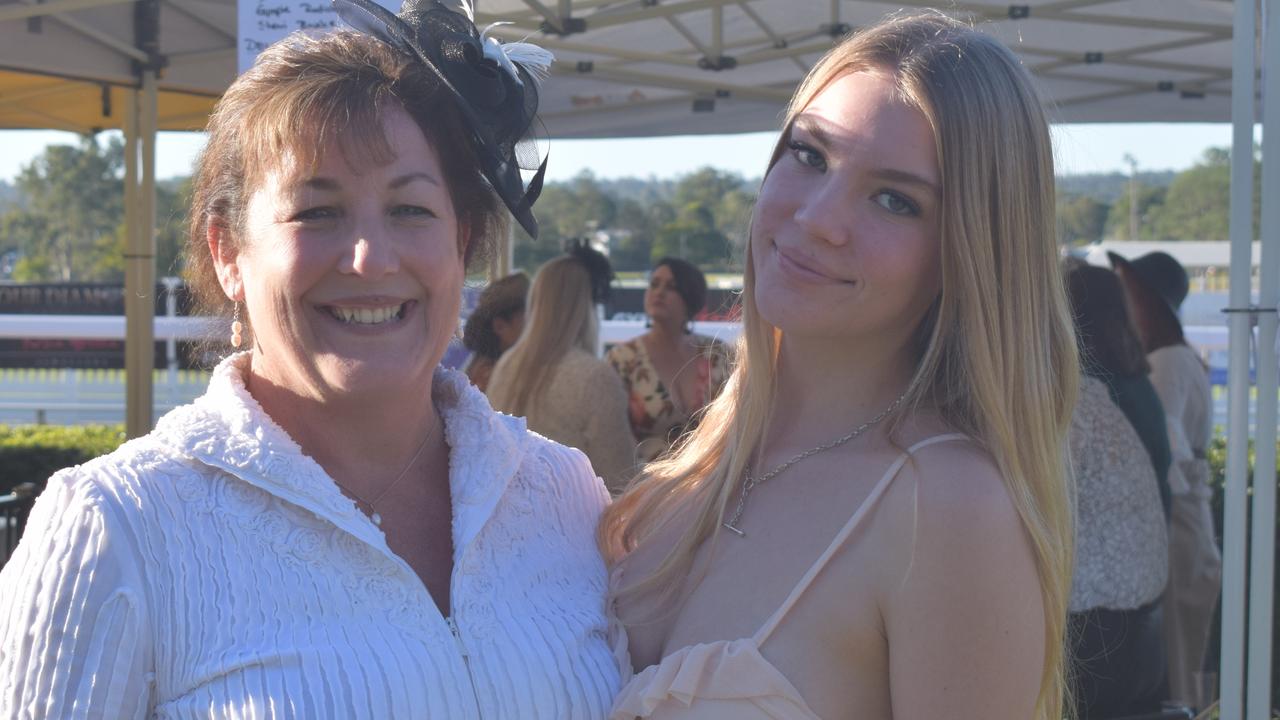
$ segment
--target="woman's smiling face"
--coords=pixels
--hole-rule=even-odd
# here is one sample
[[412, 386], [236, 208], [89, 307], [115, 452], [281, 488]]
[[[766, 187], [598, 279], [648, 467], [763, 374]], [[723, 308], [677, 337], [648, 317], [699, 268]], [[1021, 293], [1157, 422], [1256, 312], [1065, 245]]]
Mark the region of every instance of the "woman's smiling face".
[[321, 398], [361, 392], [394, 392], [429, 387], [432, 374], [457, 326], [464, 270], [464, 233], [459, 224], [437, 153], [410, 116], [398, 105], [389, 105], [381, 112], [384, 133], [393, 158], [382, 165], [347, 156], [333, 139], [309, 167], [287, 159], [265, 176], [248, 200], [244, 235], [237, 252], [222, 264], [240, 279], [241, 295], [255, 334], [254, 374], [304, 397]]
[[843, 343], [860, 340], [906, 343], [940, 291], [940, 236], [941, 179], [933, 132], [925, 115], [902, 99], [889, 74], [879, 71], [856, 71], [837, 77], [797, 116], [790, 130], [785, 152], [766, 177], [754, 212], [751, 245], [755, 282], [754, 299], [762, 318], [786, 333]]

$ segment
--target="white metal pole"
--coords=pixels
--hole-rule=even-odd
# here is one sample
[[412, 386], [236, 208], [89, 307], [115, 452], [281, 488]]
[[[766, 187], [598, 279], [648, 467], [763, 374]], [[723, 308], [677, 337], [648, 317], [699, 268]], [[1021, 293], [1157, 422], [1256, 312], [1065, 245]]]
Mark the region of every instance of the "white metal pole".
[[1230, 193], [1230, 238], [1231, 242], [1228, 389], [1227, 455], [1223, 530], [1224, 534], [1220, 682], [1221, 720], [1243, 719], [1246, 598], [1245, 593], [1246, 522], [1249, 424], [1249, 356], [1251, 336], [1251, 281], [1253, 228], [1252, 215], [1253, 176], [1253, 127], [1256, 116], [1254, 81], [1255, 72], [1256, 0], [1238, 0], [1235, 5], [1233, 40], [1232, 115], [1234, 125]]
[[[1271, 717], [1271, 663], [1276, 504], [1276, 461], [1278, 368], [1275, 342], [1279, 320], [1276, 309], [1280, 304], [1280, 202], [1262, 202], [1261, 218], [1260, 305], [1263, 310], [1258, 321], [1257, 380], [1258, 394], [1250, 551], [1249, 608], [1246, 702], [1246, 719], [1267, 720]], [[1264, 140], [1280, 138], [1280, 0], [1267, 0], [1264, 9], [1262, 91]], [[1263, 151], [1262, 186], [1263, 197], [1280, 198], [1280, 151], [1268, 144]]]

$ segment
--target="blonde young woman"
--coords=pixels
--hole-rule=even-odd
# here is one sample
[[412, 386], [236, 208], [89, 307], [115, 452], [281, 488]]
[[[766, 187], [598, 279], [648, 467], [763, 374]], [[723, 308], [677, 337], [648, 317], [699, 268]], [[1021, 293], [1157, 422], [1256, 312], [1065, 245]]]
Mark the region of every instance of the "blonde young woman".
[[530, 430], [582, 451], [613, 494], [619, 492], [634, 472], [636, 446], [627, 420], [627, 396], [621, 380], [609, 365], [595, 355], [598, 329], [594, 304], [607, 298], [612, 272], [606, 257], [588, 247], [577, 245], [569, 253], [547, 262], [536, 274], [530, 290], [525, 327], [518, 341], [497, 361], [486, 392], [495, 410], [526, 417]]
[[1046, 120], [1026, 72], [1000, 43], [939, 14], [890, 19], [842, 42], [814, 67], [794, 98], [755, 207], [744, 280], [742, 363], [697, 430], [666, 461], [656, 464], [606, 513], [600, 533], [613, 573], [620, 662], [635, 668], [611, 712], [613, 718], [1061, 718], [1063, 713], [1063, 637], [1071, 572], [1072, 504], [1063, 458], [1079, 371], [1069, 313], [1057, 268], [1052, 157]]

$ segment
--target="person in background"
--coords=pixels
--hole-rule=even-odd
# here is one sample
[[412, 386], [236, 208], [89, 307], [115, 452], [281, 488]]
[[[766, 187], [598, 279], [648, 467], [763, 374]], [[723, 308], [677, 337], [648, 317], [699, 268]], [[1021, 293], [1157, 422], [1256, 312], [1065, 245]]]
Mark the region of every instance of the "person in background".
[[636, 462], [635, 445], [627, 421], [627, 397], [621, 382], [609, 365], [595, 355], [599, 329], [594, 305], [606, 301], [613, 272], [606, 257], [584, 244], [575, 244], [569, 253], [547, 262], [538, 271], [531, 286], [524, 331], [511, 349], [504, 353], [493, 371], [487, 394], [496, 410], [527, 418], [529, 429], [583, 452], [611, 491], [616, 494], [631, 477]]
[[1167, 693], [1165, 648], [1161, 599], [1168, 575], [1167, 520], [1162, 508], [1154, 470], [1135, 429], [1112, 400], [1104, 381], [1086, 375], [1082, 380], [1080, 398], [1073, 413], [1070, 443], [1073, 475], [1076, 485], [1076, 559], [1069, 608], [1069, 633], [1074, 670], [1070, 673], [1078, 720], [1110, 718], [1159, 712]]
[[526, 299], [530, 284], [527, 274], [520, 272], [496, 280], [483, 290], [475, 308], [464, 325], [463, 344], [472, 354], [463, 369], [473, 384], [482, 392], [486, 392], [493, 368], [501, 355], [515, 343], [523, 329], [524, 323]]
[[1172, 495], [1170, 537], [1170, 573], [1164, 603], [1170, 686], [1173, 699], [1193, 707], [1213, 700], [1204, 693], [1212, 691], [1202, 677], [1212, 619], [1220, 588], [1222, 561], [1213, 522], [1207, 451], [1212, 433], [1212, 400], [1207, 367], [1186, 341], [1177, 312], [1189, 289], [1189, 279], [1183, 266], [1167, 253], [1153, 252], [1130, 261], [1110, 252], [1109, 257], [1121, 279], [1151, 368], [1151, 380], [1165, 410], [1172, 457], [1169, 480]]
[[717, 340], [691, 333], [691, 321], [705, 306], [707, 291], [706, 277], [696, 266], [682, 259], [668, 257], [659, 260], [651, 272], [643, 300], [649, 328], [644, 334], [611, 348], [605, 357], [622, 379], [629, 398], [629, 421], [638, 445], [637, 453], [641, 461], [651, 461], [665, 453], [675, 441], [694, 426], [699, 412], [720, 393], [731, 372], [731, 347]]
[[[497, 238], [506, 236], [506, 206], [531, 235], [537, 184], [525, 191], [513, 148], [532, 124], [540, 68], [529, 51], [513, 64], [492, 60], [470, 19], [430, 0], [406, 3], [400, 17], [364, 0], [339, 0], [339, 13], [360, 29], [290, 36], [266, 49], [223, 95], [208, 122], [208, 140], [195, 169], [186, 256], [189, 286], [240, 350], [217, 365], [204, 396], [163, 416], [154, 431], [99, 459], [55, 474], [33, 511], [22, 542], [0, 576], [0, 718], [379, 720], [390, 718], [603, 718], [619, 686], [619, 671], [606, 640], [606, 569], [592, 538], [608, 496], [580, 454], [527, 431], [522, 422], [495, 413], [463, 374], [438, 367], [457, 326], [466, 267], [482, 267]], [[471, 106], [470, 97], [505, 98], [503, 103]]]
[[999, 40], [937, 12], [895, 16], [848, 34], [818, 61], [793, 96], [754, 207], [746, 252], [742, 299], [743, 334], [731, 379], [691, 434], [664, 459], [650, 464], [601, 520], [601, 544], [613, 566], [616, 651], [627, 679], [610, 718], [770, 720], [836, 718], [1063, 720], [1064, 636], [1071, 579], [1073, 501], [1067, 469], [1067, 440], [1080, 374], [1069, 309], [1058, 267], [1052, 149], [1047, 120], [1027, 70]]
[[1171, 499], [1168, 477], [1171, 463], [1171, 453], [1165, 411], [1148, 374], [1150, 369], [1144, 353], [1142, 343], [1127, 311], [1125, 293], [1116, 274], [1106, 268], [1077, 263], [1067, 269], [1066, 285], [1072, 308], [1084, 373], [1104, 382], [1114, 403], [1122, 410], [1142, 441], [1154, 470], [1165, 515], [1169, 516]]
[[[1076, 482], [1076, 561], [1070, 604], [1070, 633], [1075, 670], [1071, 675], [1079, 719], [1108, 718], [1158, 712], [1167, 694], [1165, 646], [1160, 597], [1168, 576], [1168, 487], [1153, 462], [1160, 457], [1167, 472], [1169, 454], [1162, 409], [1146, 376], [1146, 363], [1137, 333], [1130, 323], [1118, 277], [1108, 269], [1078, 263], [1067, 270], [1067, 282], [1085, 374], [1073, 416], [1070, 440], [1073, 476]], [[1116, 394], [1125, 399], [1137, 423], [1117, 406]], [[1142, 439], [1136, 427], [1144, 427], [1149, 437]], [[1162, 453], [1151, 452], [1154, 441]]]

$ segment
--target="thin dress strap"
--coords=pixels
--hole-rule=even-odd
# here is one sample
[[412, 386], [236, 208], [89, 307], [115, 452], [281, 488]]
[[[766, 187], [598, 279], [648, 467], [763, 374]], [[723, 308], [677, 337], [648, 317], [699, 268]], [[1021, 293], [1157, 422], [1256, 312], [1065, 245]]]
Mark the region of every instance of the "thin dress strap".
[[968, 436], [958, 433], [950, 433], [930, 437], [916, 443], [903, 452], [888, 469], [871, 492], [835, 537], [829, 546], [801, 579], [783, 603], [756, 633], [753, 637], [757, 646], [763, 645], [785, 616], [830, 560], [875, 505], [910, 456], [917, 451], [933, 444], [955, 440], [969, 440]]

